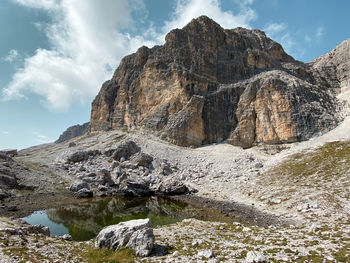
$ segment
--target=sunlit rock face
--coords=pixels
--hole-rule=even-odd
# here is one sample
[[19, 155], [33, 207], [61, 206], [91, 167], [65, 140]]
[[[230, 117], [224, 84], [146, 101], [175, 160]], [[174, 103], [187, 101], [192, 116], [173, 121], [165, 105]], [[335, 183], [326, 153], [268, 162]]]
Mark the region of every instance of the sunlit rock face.
[[163, 138], [175, 144], [183, 146], [197, 146], [226, 140], [230, 143], [247, 148], [260, 143], [282, 143], [304, 140], [333, 128], [340, 121], [338, 105], [335, 95], [339, 88], [338, 81], [327, 77], [332, 69], [317, 70], [313, 64], [305, 64], [295, 60], [284, 51], [281, 45], [268, 38], [263, 31], [240, 28], [226, 30], [205, 15], [193, 20], [182, 29], [174, 29], [167, 34], [165, 45], [150, 48], [142, 47], [135, 53], [124, 58], [115, 72], [111, 80], [105, 82], [92, 104], [90, 131], [95, 131], [119, 128], [130, 130], [143, 129], [154, 131]]

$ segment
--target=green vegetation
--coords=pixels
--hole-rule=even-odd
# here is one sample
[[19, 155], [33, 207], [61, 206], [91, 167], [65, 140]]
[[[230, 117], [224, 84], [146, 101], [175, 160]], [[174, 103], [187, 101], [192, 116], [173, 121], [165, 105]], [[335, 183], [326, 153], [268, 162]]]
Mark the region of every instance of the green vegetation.
[[337, 261], [338, 262], [348, 262], [348, 261], [350, 257], [350, 244], [346, 244], [345, 246], [335, 253], [334, 257]]
[[[335, 177], [338, 178], [349, 171], [350, 165], [350, 142], [330, 142], [312, 152], [300, 153], [291, 156], [291, 158], [275, 169], [272, 170], [267, 174], [275, 177], [298, 178], [300, 179], [312, 176], [319, 182], [321, 182], [325, 179], [331, 180]], [[350, 183], [348, 180], [347, 183]]]
[[301, 153], [295, 154], [278, 166], [262, 174], [259, 180], [259, 185], [270, 188], [274, 187], [274, 191], [276, 194], [273, 198], [280, 199], [282, 203], [292, 201], [303, 191], [310, 192], [311, 189], [318, 194], [317, 199], [322, 201], [327, 206], [331, 205], [334, 209], [342, 209], [342, 199], [349, 199], [350, 195], [349, 188], [350, 190], [350, 142], [330, 142], [316, 149], [312, 149]]
[[81, 257], [86, 259], [88, 263], [130, 263], [134, 262], [135, 258], [135, 255], [133, 250], [132, 249], [124, 248], [120, 250], [114, 252], [109, 250], [103, 249], [95, 249], [94, 247], [90, 246], [81, 254]]

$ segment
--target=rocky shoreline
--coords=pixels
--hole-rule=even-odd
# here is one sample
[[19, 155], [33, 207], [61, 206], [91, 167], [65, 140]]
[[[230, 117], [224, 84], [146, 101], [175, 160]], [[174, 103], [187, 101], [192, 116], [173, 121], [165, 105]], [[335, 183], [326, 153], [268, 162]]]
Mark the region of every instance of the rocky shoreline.
[[[285, 226], [296, 225], [299, 223], [294, 220], [289, 219], [270, 213], [264, 212], [254, 207], [254, 205], [249, 205], [236, 202], [218, 200], [199, 196], [195, 195], [181, 195], [177, 196], [170, 196], [169, 198], [173, 200], [180, 201], [198, 208], [207, 209], [208, 211], [212, 216], [210, 219], [213, 221], [213, 214], [218, 213], [217, 215], [218, 221], [224, 221], [221, 217], [225, 217], [237, 222], [247, 225], [252, 225], [261, 227], [276, 226]], [[209, 211], [213, 211], [211, 214]]]

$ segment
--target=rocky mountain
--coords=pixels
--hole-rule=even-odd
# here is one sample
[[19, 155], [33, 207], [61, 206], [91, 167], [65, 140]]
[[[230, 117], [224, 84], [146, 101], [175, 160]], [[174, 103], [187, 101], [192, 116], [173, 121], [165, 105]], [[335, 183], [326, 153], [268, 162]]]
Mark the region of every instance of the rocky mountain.
[[129, 130], [144, 129], [153, 131], [174, 144], [185, 146], [195, 146], [227, 140], [229, 143], [247, 148], [261, 143], [274, 144], [304, 140], [334, 128], [341, 119], [339, 104], [336, 95], [347, 78], [342, 75], [343, 66], [348, 69], [349, 51], [346, 57], [329, 54], [310, 64], [306, 64], [295, 60], [284, 51], [281, 45], [270, 39], [261, 30], [252, 30], [241, 28], [225, 29], [205, 15], [193, 20], [182, 29], [175, 29], [167, 34], [164, 45], [151, 48], [142, 47], [135, 53], [125, 57], [116, 70], [111, 80], [106, 81], [92, 104], [90, 123], [90, 131], [106, 130], [120, 128]]
[[81, 136], [88, 133], [89, 129], [89, 122], [88, 122], [81, 125], [75, 125], [68, 128], [63, 132], [55, 142], [56, 143], [60, 143], [71, 139], [76, 137]]
[[342, 42], [342, 43], [329, 53], [322, 56], [318, 58], [314, 61], [310, 63], [313, 68], [318, 71], [326, 78], [331, 81], [333, 86], [341, 89], [341, 97], [345, 99], [349, 100], [350, 90], [350, 62], [349, 58], [350, 52], [350, 39], [349, 39]]

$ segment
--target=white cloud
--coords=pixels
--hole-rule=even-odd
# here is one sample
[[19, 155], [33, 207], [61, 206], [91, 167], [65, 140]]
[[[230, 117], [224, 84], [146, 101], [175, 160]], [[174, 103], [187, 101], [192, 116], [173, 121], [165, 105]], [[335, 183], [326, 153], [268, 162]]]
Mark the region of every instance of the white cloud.
[[107, 69], [115, 69], [123, 56], [134, 51], [143, 44], [154, 45], [152, 41], [146, 41], [143, 36], [132, 37], [120, 30], [134, 27], [133, 12], [141, 17], [147, 15], [142, 9], [144, 5], [142, 0], [122, 0], [118, 1], [110, 0], [99, 1], [91, 0], [64, 0], [60, 1], [48, 0], [14, 0], [18, 3], [27, 7], [46, 9], [54, 22], [44, 26], [47, 37], [51, 44], [50, 50], [38, 49], [34, 55], [25, 59], [23, 67], [16, 72], [8, 86], [3, 92], [5, 99], [12, 99], [25, 98], [27, 93], [33, 93], [43, 97], [44, 104], [50, 109], [56, 111], [67, 111], [71, 104], [77, 101], [82, 103], [91, 101], [100, 88], [103, 81], [110, 78], [113, 73]]
[[176, 8], [174, 12], [171, 20], [166, 22], [163, 28], [163, 32], [167, 32], [175, 28], [181, 28], [191, 21], [192, 19], [202, 15], [206, 15], [214, 20], [218, 23], [225, 28], [245, 27], [249, 28], [249, 22], [253, 21], [257, 16], [254, 10], [246, 6], [254, 1], [246, 1], [246, 4], [241, 9], [240, 13], [236, 15], [229, 11], [223, 11], [220, 5], [220, 0], [178, 0]]
[[112, 74], [111, 70], [117, 67], [122, 57], [133, 52], [142, 45], [152, 46], [163, 43], [165, 34], [173, 28], [182, 28], [192, 19], [202, 15], [207, 15], [226, 28], [233, 28], [238, 26], [249, 27], [249, 23], [256, 18], [256, 12], [248, 6], [254, 1], [248, 0], [239, 7], [241, 11], [237, 14], [222, 10], [219, 0], [178, 0], [170, 20], [165, 22], [163, 27], [155, 28], [151, 22], [147, 30], [135, 36], [137, 27], [144, 24], [148, 14], [143, 0], [83, 0], [12, 0], [16, 3], [29, 8], [35, 8], [45, 10], [52, 20], [52, 24], [36, 23], [36, 27], [45, 33], [51, 45], [50, 49], [37, 49], [34, 55], [25, 59], [23, 67], [16, 72], [7, 88], [3, 90], [4, 99], [23, 99], [28, 94], [33, 93], [41, 96], [44, 104], [50, 109], [56, 111], [66, 111], [74, 103], [78, 102], [83, 103], [90, 102], [97, 93], [105, 80], [110, 78]]
[[295, 41], [293, 37], [292, 37], [290, 33], [286, 33], [279, 37], [279, 41], [282, 45], [286, 51], [286, 52], [291, 53], [293, 48], [295, 45]]
[[8, 131], [1, 131], [1, 133], [5, 135], [9, 135], [11, 133]]
[[7, 56], [1, 59], [7, 62], [12, 62], [16, 60], [19, 56], [19, 54], [17, 50], [15, 49], [13, 49], [9, 51]]
[[245, 5], [252, 5], [254, 1], [255, 0], [243, 0], [239, 1], [241, 2]]
[[312, 38], [308, 35], [305, 35], [304, 40], [306, 43], [310, 44], [312, 42]]
[[12, 0], [15, 2], [24, 6], [30, 7], [33, 8], [38, 8], [49, 9], [58, 8], [59, 4], [57, 0]]
[[234, 4], [235, 4], [241, 7], [242, 8], [246, 8], [248, 6], [253, 4], [254, 0], [233, 0]]
[[34, 140], [39, 143], [50, 143], [54, 141], [53, 139], [48, 137], [45, 135], [39, 133], [35, 131], [33, 131], [32, 134], [33, 135], [35, 136]]
[[293, 53], [293, 49], [296, 43], [292, 34], [287, 31], [288, 27], [289, 26], [285, 23], [271, 23], [267, 25], [266, 25], [264, 29], [263, 29], [269, 37], [275, 41], [279, 42], [287, 53]]
[[266, 34], [272, 37], [273, 37], [285, 30], [286, 30], [287, 26], [287, 24], [285, 23], [270, 23], [272, 24], [268, 24], [266, 28], [265, 26], [264, 32], [265, 30]]
[[33, 24], [38, 31], [40, 31], [44, 30], [45, 26], [45, 24], [44, 23], [36, 22], [31, 23]]
[[324, 27], [320, 26], [316, 29], [316, 31], [315, 36], [317, 40], [318, 41], [322, 40], [323, 37], [325, 33]]
[[320, 26], [319, 25], [311, 34], [307, 34], [304, 36], [304, 40], [306, 44], [307, 44], [311, 47], [314, 43], [319, 44], [322, 40], [325, 34], [325, 30], [324, 27]]

